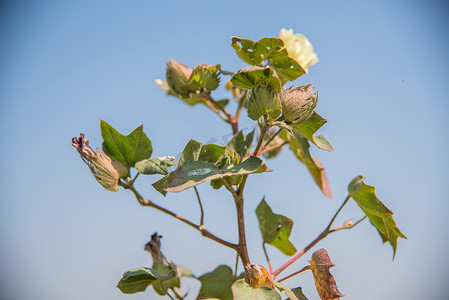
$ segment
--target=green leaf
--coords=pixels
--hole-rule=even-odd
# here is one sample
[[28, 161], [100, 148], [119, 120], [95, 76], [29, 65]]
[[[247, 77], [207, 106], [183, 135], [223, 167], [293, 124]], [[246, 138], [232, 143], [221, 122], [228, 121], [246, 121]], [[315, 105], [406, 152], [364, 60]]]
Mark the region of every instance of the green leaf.
[[165, 196], [167, 193], [165, 190], [170, 184], [174, 177], [176, 171], [172, 171], [167, 175], [162, 178], [156, 182], [151, 185], [160, 193]]
[[233, 175], [242, 175], [256, 173], [266, 172], [268, 169], [262, 160], [254, 156], [251, 156], [239, 164], [228, 166], [221, 169], [211, 163], [203, 161], [192, 161], [185, 163], [177, 169], [169, 186], [164, 190], [168, 192], [179, 192], [207, 181]]
[[169, 157], [165, 156], [163, 157], [154, 158], [150, 158], [137, 162], [135, 165], [136, 170], [140, 173], [145, 175], [158, 174], [167, 175], [168, 173], [168, 167], [175, 165], [177, 163], [174, 158], [175, 157]]
[[293, 132], [293, 137], [289, 141], [290, 147], [296, 156], [301, 162], [305, 164], [314, 179], [316, 183], [323, 193], [323, 194], [329, 198], [332, 198], [332, 194], [325, 170], [320, 161], [316, 158], [311, 155], [309, 151], [309, 145], [308, 140], [301, 135], [295, 130]]
[[104, 151], [110, 156], [121, 162], [129, 168], [134, 167], [135, 163], [150, 157], [152, 153], [153, 149], [150, 141], [143, 131], [143, 124], [130, 133], [129, 135], [125, 136], [120, 133], [105, 121], [101, 120], [101, 134], [104, 140], [102, 146]]
[[298, 300], [308, 300], [308, 298], [303, 294], [302, 289], [301, 287], [297, 287], [297, 288], [292, 289], [293, 294], [294, 293]]
[[239, 131], [236, 135], [234, 135], [227, 145], [228, 148], [233, 152], [238, 154], [242, 159], [245, 158], [250, 155], [251, 151], [251, 149], [254, 137], [254, 129], [253, 131], [249, 133], [246, 137], [244, 136], [243, 131]]
[[363, 176], [359, 175], [352, 180], [348, 187], [349, 196], [353, 198], [369, 219], [376, 228], [381, 236], [384, 243], [388, 241], [391, 245], [395, 256], [397, 245], [397, 240], [399, 237], [406, 238], [397, 227], [392, 217], [393, 213], [379, 200], [375, 194], [375, 188], [364, 183], [365, 178]]
[[232, 294], [231, 287], [235, 279], [232, 272], [231, 268], [225, 265], [222, 265], [217, 267], [213, 272], [207, 273], [197, 278], [201, 281], [202, 285], [198, 295], [197, 299], [210, 298], [218, 298], [222, 300], [232, 300], [233, 298]]
[[305, 73], [305, 71], [294, 59], [290, 58], [282, 40], [278, 38], [263, 38], [256, 42], [246, 39], [236, 37], [232, 37], [232, 41], [231, 46], [236, 50], [236, 54], [244, 61], [249, 64], [256, 66], [261, 64], [264, 61], [268, 61], [271, 67], [275, 69], [277, 73], [283, 76], [289, 80], [294, 80]]
[[266, 202], [264, 198], [258, 206], [256, 210], [256, 214], [259, 221], [259, 225], [263, 238], [264, 242], [272, 245], [278, 249], [285, 254], [290, 256], [295, 254], [297, 250], [293, 244], [289, 240], [293, 224], [292, 220], [286, 217], [281, 215], [275, 214], [273, 212]]
[[277, 75], [273, 69], [269, 67], [246, 67], [241, 69], [236, 73], [232, 76], [230, 80], [233, 85], [244, 89], [249, 90], [253, 89], [256, 85], [258, 83], [262, 81], [266, 84], [268, 84], [274, 87], [277, 93], [281, 93], [281, 84], [279, 79]]
[[328, 122], [328, 120], [324, 118], [315, 112], [313, 112], [312, 116], [306, 121], [299, 124], [293, 125], [294, 129], [295, 129], [303, 136], [320, 148], [324, 150], [330, 151], [334, 150], [328, 141], [321, 135], [314, 135], [322, 126]]
[[244, 279], [237, 280], [232, 286], [232, 291], [234, 298], [232, 299], [237, 300], [281, 300], [280, 295], [275, 291], [269, 287], [265, 286], [261, 286], [256, 288], [252, 288]]
[[226, 150], [226, 147], [213, 144], [208, 144], [204, 145], [201, 143], [194, 140], [190, 140], [182, 152], [181, 157], [177, 166], [181, 166], [187, 162], [194, 161], [206, 161], [212, 163], [216, 163], [224, 154]]
[[393, 260], [394, 258], [396, 253], [397, 245], [397, 241], [399, 237], [407, 239], [407, 238], [399, 229], [396, 225], [395, 220], [394, 222], [393, 215], [386, 220], [386, 222], [387, 230], [389, 234], [389, 236], [385, 235], [379, 231], [379, 233], [384, 243], [389, 242], [391, 245], [394, 251], [393, 256]]
[[292, 81], [305, 74], [306, 72], [305, 71], [298, 62], [294, 60], [294, 59], [287, 56], [279, 56], [269, 60], [270, 64], [270, 65], [279, 75], [284, 77], [289, 80]]
[[218, 76], [218, 72], [220, 65], [213, 66], [205, 64], [201, 64], [195, 68], [192, 73], [188, 81], [189, 89], [193, 91], [197, 90], [201, 88], [204, 88], [210, 91], [215, 90], [219, 85], [220, 80]]
[[[153, 283], [153, 289], [160, 295], [165, 295], [167, 294], [167, 290], [172, 288], [175, 287], [180, 287], [180, 278], [176, 276], [171, 276], [172, 277], [161, 279], [160, 281]], [[153, 270], [164, 276], [168, 276], [168, 275], [173, 273], [176, 275], [176, 273], [174, 269], [172, 269], [177, 267], [173, 265], [171, 266], [167, 265], [162, 261], [158, 261], [154, 260], [152, 266]]]
[[123, 278], [119, 282], [117, 286], [122, 293], [129, 294], [133, 294], [139, 292], [143, 292], [148, 286], [166, 279], [173, 277], [175, 274], [173, 271], [168, 274], [164, 276], [160, 274], [156, 271], [149, 268], [142, 268], [134, 269], [124, 273]]
[[308, 300], [304, 295], [302, 292], [302, 288], [300, 287], [293, 289], [293, 290], [288, 287], [285, 286], [278, 282], [275, 282], [275, 286], [282, 292], [286, 292], [285, 293], [288, 298], [287, 300]]

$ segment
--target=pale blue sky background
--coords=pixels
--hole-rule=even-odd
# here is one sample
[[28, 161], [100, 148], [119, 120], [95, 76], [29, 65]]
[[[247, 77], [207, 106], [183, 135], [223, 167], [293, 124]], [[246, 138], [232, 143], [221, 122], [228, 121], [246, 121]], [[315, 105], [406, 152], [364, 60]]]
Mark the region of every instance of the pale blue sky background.
[[[235, 253], [201, 237], [197, 232], [156, 211], [140, 207], [128, 191], [108, 192], [97, 184], [70, 144], [70, 138], [84, 132], [94, 148], [101, 145], [99, 122], [103, 118], [125, 135], [141, 124], [153, 143], [155, 156], [178, 154], [191, 137], [201, 142], [229, 139], [229, 128], [204, 107], [188, 107], [177, 99], [167, 97], [151, 80], [165, 76], [165, 62], [172, 58], [191, 66], [198, 62], [221, 63], [224, 69], [235, 70], [246, 65], [238, 59], [230, 45], [232, 35], [256, 40], [265, 36], [276, 37], [283, 26], [306, 35], [314, 46], [320, 60], [297, 84], [313, 83], [320, 91], [318, 112], [330, 121], [321, 131], [336, 149], [333, 153], [312, 149], [326, 167], [335, 198], [328, 200], [319, 191], [304, 167], [287, 151], [267, 163], [275, 172], [251, 177], [248, 182], [246, 196], [247, 231], [252, 261], [266, 265], [254, 210], [264, 195], [276, 212], [289, 216], [295, 221], [291, 241], [301, 250], [322, 230], [346, 196], [347, 184], [358, 174], [366, 175], [368, 184], [376, 186], [378, 196], [395, 214], [395, 220], [409, 240], [400, 239], [396, 259], [392, 263], [392, 248], [384, 245], [375, 229], [367, 222], [352, 230], [333, 234], [315, 248], [326, 247], [336, 267], [331, 270], [345, 299], [447, 299], [449, 272], [447, 218], [449, 208], [447, 188], [448, 146], [447, 96], [449, 59], [448, 27], [449, 7], [447, 1], [154, 1], [2, 1], [0, 20], [0, 125], [2, 159], [0, 217], [0, 284], [1, 298], [10, 300], [149, 299], [157, 298], [151, 288], [145, 293], [131, 296], [121, 294], [115, 287], [123, 272], [136, 267], [152, 265], [150, 257], [142, 248], [154, 231], [163, 235], [163, 250], [174, 262], [189, 268], [199, 276], [221, 264], [234, 265]], [[205, 205], [207, 228], [222, 237], [236, 242], [235, 212], [232, 198], [203, 184], [199, 189]], [[149, 187], [158, 177], [140, 177], [139, 190], [149, 198], [197, 222], [199, 214], [193, 190], [163, 198]], [[302, 286], [309, 299], [318, 299], [310, 272], [285, 282], [291, 287]], [[351, 203], [343, 211], [337, 223], [362, 216], [360, 209]], [[268, 245], [275, 269], [288, 258]], [[186, 280], [192, 300], [199, 287], [194, 280]], [[306, 260], [301, 258], [285, 275], [305, 266]], [[253, 125], [244, 114], [241, 128]], [[217, 99], [226, 96], [224, 90], [216, 92]]]

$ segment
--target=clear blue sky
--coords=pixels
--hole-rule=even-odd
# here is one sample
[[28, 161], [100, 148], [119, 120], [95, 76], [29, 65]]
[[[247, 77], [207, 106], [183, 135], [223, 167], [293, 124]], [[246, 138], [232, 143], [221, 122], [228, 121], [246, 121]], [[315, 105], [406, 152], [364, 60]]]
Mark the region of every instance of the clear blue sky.
[[[326, 167], [335, 199], [329, 200], [319, 192], [305, 168], [287, 151], [267, 164], [276, 172], [250, 177], [246, 193], [247, 230], [252, 261], [265, 265], [254, 209], [264, 195], [271, 206], [282, 203], [275, 211], [295, 220], [291, 241], [301, 250], [322, 230], [346, 196], [347, 185], [358, 173], [367, 176], [366, 183], [375, 186], [379, 198], [395, 212], [395, 220], [409, 240], [400, 239], [394, 263], [391, 246], [383, 245], [375, 229], [366, 221], [356, 228], [331, 235], [315, 248], [327, 248], [336, 267], [331, 270], [346, 299], [447, 299], [449, 271], [447, 222], [448, 202], [448, 111], [447, 96], [449, 60], [448, 26], [449, 8], [447, 1], [233, 1], [3, 1], [0, 7], [0, 125], [2, 159], [0, 217], [0, 288], [1, 298], [10, 300], [153, 299], [155, 295], [151, 288], [144, 294], [129, 296], [121, 294], [115, 287], [123, 272], [136, 267], [151, 265], [151, 258], [142, 248], [154, 231], [163, 235], [163, 250], [174, 262], [189, 268], [197, 275], [213, 270], [218, 264], [234, 265], [234, 253], [215, 244], [179, 222], [148, 208], [141, 208], [127, 191], [108, 192], [96, 183], [70, 144], [70, 139], [82, 131], [90, 140], [92, 147], [101, 147], [99, 122], [102, 118], [126, 134], [142, 123], [154, 146], [154, 156], [177, 155], [190, 138], [203, 142], [229, 138], [229, 128], [204, 107], [191, 108], [174, 98], [167, 97], [152, 81], [165, 75], [165, 61], [173, 58], [190, 66], [198, 62], [221, 63], [224, 69], [235, 70], [246, 65], [238, 59], [230, 45], [230, 36], [258, 39], [265, 36], [276, 37], [283, 26], [305, 34], [313, 44], [320, 60], [297, 84], [313, 83], [321, 92], [317, 111], [330, 121], [321, 131], [336, 149], [333, 153], [312, 149]], [[236, 241], [235, 211], [231, 198], [223, 191], [215, 192], [207, 184], [199, 187], [205, 206], [207, 227], [226, 239]], [[139, 190], [149, 198], [194, 220], [200, 218], [192, 190], [163, 198], [149, 186], [157, 177], [144, 177], [139, 184]], [[287, 282], [291, 287], [302, 286], [309, 299], [318, 299], [311, 274], [305, 273]], [[352, 203], [345, 208], [337, 222], [362, 216], [361, 210]], [[279, 267], [287, 258], [269, 245], [269, 250], [274, 266]], [[199, 286], [192, 280], [185, 280], [194, 296]], [[302, 268], [306, 262], [301, 259], [290, 270]], [[244, 115], [241, 126], [252, 126]], [[223, 90], [217, 92], [217, 98], [226, 96]]]

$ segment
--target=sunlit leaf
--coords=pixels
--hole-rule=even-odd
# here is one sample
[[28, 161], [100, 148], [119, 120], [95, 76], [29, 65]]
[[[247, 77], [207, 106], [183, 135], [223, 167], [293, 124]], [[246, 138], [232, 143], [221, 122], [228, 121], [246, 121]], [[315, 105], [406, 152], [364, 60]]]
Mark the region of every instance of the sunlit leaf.
[[394, 254], [395, 256], [397, 245], [397, 240], [399, 237], [406, 238], [399, 229], [392, 217], [393, 213], [378, 199], [375, 193], [375, 188], [364, 183], [365, 178], [363, 176], [359, 175], [352, 180], [348, 187], [349, 194], [356, 202], [370, 220], [371, 222], [376, 228], [380, 234], [384, 243], [388, 241], [393, 248]]
[[314, 135], [318, 130], [320, 128], [329, 121], [325, 119], [315, 112], [313, 112], [312, 116], [306, 121], [292, 126], [303, 136], [320, 148], [324, 150], [330, 151], [334, 150], [328, 141], [321, 135]]
[[129, 135], [125, 136], [119, 133], [119, 132], [106, 122], [102, 120], [100, 125], [101, 129], [101, 134], [103, 138], [103, 144], [102, 146], [105, 153], [129, 167], [134, 167], [135, 163], [150, 157], [152, 153], [153, 149], [150, 141], [143, 131], [143, 124], [130, 133]]
[[272, 245], [277, 248], [282, 252], [287, 255], [294, 255], [296, 252], [296, 248], [289, 240], [293, 224], [292, 220], [286, 217], [281, 215], [275, 214], [273, 212], [264, 199], [263, 199], [256, 209], [256, 214], [259, 221], [259, 226], [262, 233], [263, 239], [264, 242]]
[[262, 286], [255, 288], [251, 287], [244, 279], [237, 280], [232, 286], [232, 292], [235, 300], [281, 300], [281, 298], [279, 294], [271, 288], [266, 286]]
[[301, 162], [305, 164], [314, 179], [316, 183], [326, 197], [332, 198], [332, 194], [326, 173], [324, 168], [319, 160], [311, 155], [309, 151], [309, 145], [308, 140], [301, 135], [295, 130], [293, 132], [294, 136], [291, 138], [289, 140], [290, 147], [295, 155]]
[[311, 262], [309, 261], [312, 272], [315, 280], [315, 284], [319, 295], [322, 300], [337, 300], [344, 296], [339, 292], [334, 278], [330, 272], [329, 269], [334, 266], [329, 257], [328, 252], [324, 249], [319, 249], [313, 253]]

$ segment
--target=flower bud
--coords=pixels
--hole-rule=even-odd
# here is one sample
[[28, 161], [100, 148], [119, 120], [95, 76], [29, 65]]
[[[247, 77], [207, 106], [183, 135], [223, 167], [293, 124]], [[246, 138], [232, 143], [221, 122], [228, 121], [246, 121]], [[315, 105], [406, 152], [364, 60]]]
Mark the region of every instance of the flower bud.
[[95, 179], [106, 189], [114, 192], [118, 190], [118, 183], [120, 178], [125, 177], [129, 175], [129, 170], [120, 162], [110, 157], [100, 150], [94, 151], [89, 147], [88, 140], [82, 133], [80, 136], [72, 138], [72, 145], [76, 148], [84, 162], [87, 164]]
[[258, 120], [262, 116], [268, 115], [272, 118], [276, 118], [280, 116], [281, 110], [280, 101], [275, 89], [271, 85], [260, 82], [252, 89], [247, 105], [248, 115], [252, 120]]
[[312, 114], [317, 104], [318, 98], [318, 91], [313, 91], [314, 86], [309, 85], [305, 86], [301, 86], [294, 89], [290, 88], [284, 91], [280, 94], [280, 98], [282, 106], [282, 111], [284, 118], [287, 123], [291, 123], [296, 124], [306, 121]]
[[274, 281], [270, 273], [262, 266], [256, 264], [252, 264], [246, 267], [246, 274], [248, 281], [249, 285], [251, 285], [251, 287], [256, 288], [262, 286], [267, 286], [274, 289]]
[[219, 82], [218, 71], [217, 66], [213, 66], [206, 63], [202, 64], [199, 64], [193, 71], [190, 77], [189, 82], [189, 87], [191, 91], [195, 91], [201, 88], [204, 88], [210, 91], [215, 90], [219, 86]]
[[289, 56], [298, 62], [305, 71], [312, 65], [318, 62], [317, 56], [313, 49], [313, 46], [303, 34], [294, 34], [292, 29], [288, 30], [283, 28], [280, 33], [280, 39], [282, 39]]
[[183, 64], [179, 63], [172, 59], [167, 65], [166, 74], [166, 78], [168, 85], [173, 92], [177, 95], [186, 98], [189, 96], [190, 91], [188, 82], [190, 77], [192, 73], [192, 69]]

